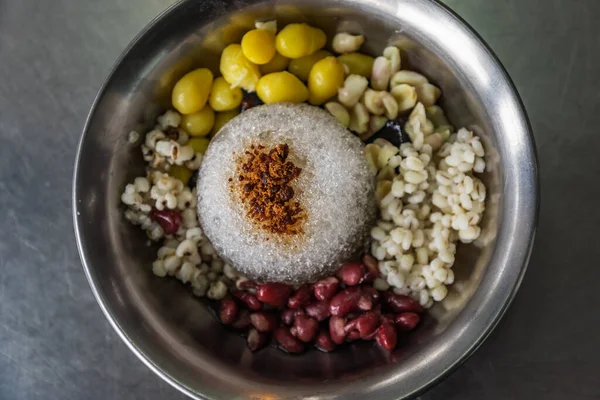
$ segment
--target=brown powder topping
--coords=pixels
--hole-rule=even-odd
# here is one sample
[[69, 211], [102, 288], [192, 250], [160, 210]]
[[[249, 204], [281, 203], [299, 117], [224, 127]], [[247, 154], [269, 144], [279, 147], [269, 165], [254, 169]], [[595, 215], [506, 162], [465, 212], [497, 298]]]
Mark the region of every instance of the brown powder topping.
[[301, 226], [306, 214], [298, 201], [294, 199], [295, 192], [293, 186], [293, 182], [303, 170], [288, 160], [289, 148], [287, 144], [279, 144], [270, 150], [261, 145], [252, 145], [238, 160], [237, 176], [232, 183], [232, 189], [237, 192], [245, 207], [247, 217], [251, 219], [264, 229], [274, 234], [296, 234], [302, 231]]

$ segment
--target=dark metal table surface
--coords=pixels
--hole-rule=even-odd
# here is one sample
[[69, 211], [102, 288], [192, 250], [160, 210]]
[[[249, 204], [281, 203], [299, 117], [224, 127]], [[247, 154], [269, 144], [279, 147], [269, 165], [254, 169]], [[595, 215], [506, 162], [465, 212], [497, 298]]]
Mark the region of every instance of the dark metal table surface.
[[[124, 345], [110, 327], [95, 302], [80, 265], [73, 234], [71, 212], [71, 182], [75, 149], [85, 117], [95, 95], [115, 59], [137, 32], [173, 0], [0, 0], [0, 399], [184, 399], [182, 395], [151, 373]], [[598, 180], [600, 176], [600, 80], [600, 25], [595, 21], [600, 13], [599, 0], [447, 0], [448, 4], [467, 20], [491, 46], [507, 68], [522, 95], [535, 132], [541, 167], [542, 201], [538, 234], [530, 266], [517, 298], [498, 327], [480, 349], [460, 369], [421, 398], [426, 399], [600, 399], [600, 314], [596, 308], [600, 302], [600, 246], [597, 229], [600, 223]]]

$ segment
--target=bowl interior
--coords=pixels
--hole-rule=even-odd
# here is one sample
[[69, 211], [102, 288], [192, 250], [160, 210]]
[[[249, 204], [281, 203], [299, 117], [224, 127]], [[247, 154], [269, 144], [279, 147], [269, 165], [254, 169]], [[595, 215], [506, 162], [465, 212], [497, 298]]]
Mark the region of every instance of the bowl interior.
[[[370, 394], [392, 399], [421, 390], [465, 357], [489, 331], [513, 295], [522, 274], [532, 238], [535, 209], [535, 161], [526, 118], [508, 78], [484, 45], [446, 9], [430, 1], [307, 1], [297, 2], [215, 1], [184, 1], [159, 18], [139, 37], [118, 64], [93, 108], [80, 148], [74, 194], [78, 238], [86, 271], [104, 311], [128, 344], [152, 368], [187, 394], [209, 398], [363, 398]], [[429, 320], [391, 355], [371, 345], [354, 345], [329, 355], [315, 351], [293, 357], [271, 348], [252, 355], [246, 348], [244, 339], [220, 325], [203, 303], [177, 280], [155, 278], [150, 269], [157, 247], [147, 245], [145, 234], [125, 221], [119, 197], [126, 183], [143, 173], [144, 165], [139, 148], [127, 143], [128, 133], [134, 129], [143, 132], [154, 124], [155, 117], [169, 105], [171, 87], [180, 76], [196, 67], [210, 67], [217, 74], [220, 51], [229, 43], [239, 42], [243, 33], [252, 28], [255, 20], [268, 20], [276, 18], [281, 26], [289, 22], [307, 22], [322, 28], [331, 36], [339, 30], [365, 34], [367, 41], [364, 51], [377, 56], [388, 43], [402, 48], [402, 66], [421, 72], [444, 91], [441, 102], [454, 126], [467, 126], [481, 136], [487, 151], [488, 170], [483, 178], [489, 192], [481, 239], [471, 245], [460, 245], [455, 266], [456, 280], [447, 299], [433, 309]], [[525, 179], [517, 169], [517, 164], [529, 169]]]

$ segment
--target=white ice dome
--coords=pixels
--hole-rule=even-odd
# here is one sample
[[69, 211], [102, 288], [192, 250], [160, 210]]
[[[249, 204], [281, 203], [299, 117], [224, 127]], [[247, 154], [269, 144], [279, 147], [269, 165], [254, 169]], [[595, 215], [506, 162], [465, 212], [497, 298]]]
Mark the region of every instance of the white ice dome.
[[[204, 231], [220, 256], [240, 272], [257, 281], [275, 281], [291, 283], [304, 283], [335, 272], [341, 263], [359, 255], [366, 249], [370, 230], [376, 218], [375, 179], [369, 170], [364, 154], [364, 144], [325, 110], [305, 104], [275, 104], [256, 107], [244, 112], [226, 124], [212, 141], [203, 159], [197, 182], [199, 220]], [[238, 157], [253, 144], [260, 144], [269, 149], [284, 143], [289, 146], [289, 159], [303, 170], [294, 182], [295, 200], [299, 201], [307, 214], [300, 234], [279, 235], [260, 228], [252, 219], [248, 218], [243, 203], [231, 192], [237, 173]]]

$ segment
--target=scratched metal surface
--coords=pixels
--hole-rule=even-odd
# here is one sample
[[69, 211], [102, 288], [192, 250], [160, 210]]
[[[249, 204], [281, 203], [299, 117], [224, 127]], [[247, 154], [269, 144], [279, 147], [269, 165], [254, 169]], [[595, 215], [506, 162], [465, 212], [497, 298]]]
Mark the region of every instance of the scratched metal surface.
[[[67, 399], [184, 399], [182, 395], [156, 377], [130, 353], [104, 319], [91, 294], [81, 268], [74, 241], [70, 206], [72, 167], [78, 137], [91, 102], [114, 60], [138, 31], [173, 0], [52, 0], [0, 0], [0, 400]], [[530, 115], [538, 145], [541, 166], [542, 202], [539, 230], [530, 267], [514, 304], [493, 334], [465, 365], [421, 398], [425, 400], [450, 399], [600, 399], [600, 384], [598, 380], [600, 345], [597, 332], [600, 327], [600, 313], [594, 308], [600, 302], [597, 233], [600, 220], [597, 209], [597, 181], [600, 171], [597, 160], [600, 94], [596, 71], [600, 70], [600, 27], [594, 19], [600, 12], [598, 0], [450, 0], [446, 2], [470, 23], [493, 48], [514, 79]]]

